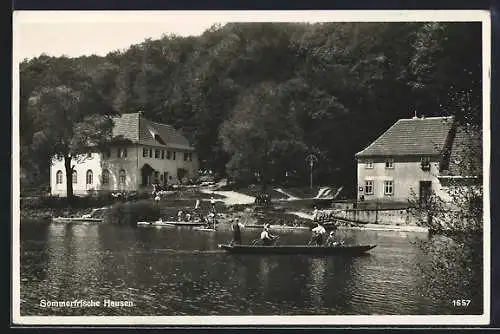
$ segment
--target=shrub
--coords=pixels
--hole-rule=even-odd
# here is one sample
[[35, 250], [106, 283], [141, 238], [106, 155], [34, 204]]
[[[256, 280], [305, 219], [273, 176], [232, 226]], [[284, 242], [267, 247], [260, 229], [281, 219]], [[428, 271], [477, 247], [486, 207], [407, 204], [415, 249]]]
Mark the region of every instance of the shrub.
[[157, 204], [149, 200], [142, 200], [137, 202], [132, 202], [118, 203], [112, 206], [111, 209], [106, 211], [106, 221], [117, 224], [126, 225], [135, 225], [139, 221], [151, 221], [159, 219], [161, 213], [160, 208]]

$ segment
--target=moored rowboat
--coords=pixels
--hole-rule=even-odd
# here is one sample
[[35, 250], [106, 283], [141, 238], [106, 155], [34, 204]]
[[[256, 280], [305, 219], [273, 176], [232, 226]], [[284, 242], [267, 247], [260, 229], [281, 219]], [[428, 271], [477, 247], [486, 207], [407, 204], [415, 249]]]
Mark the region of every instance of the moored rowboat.
[[[268, 227], [272, 230], [311, 230], [311, 228], [306, 226], [298, 226], [278, 225], [271, 225]], [[256, 228], [263, 229], [264, 227], [264, 225], [245, 225], [245, 228]]]
[[188, 222], [168, 221], [164, 221], [160, 220], [158, 221], [141, 221], [137, 222], [137, 225], [156, 226], [189, 226], [193, 227], [198, 226], [202, 226], [206, 224], [202, 222]]
[[198, 231], [211, 232], [215, 232], [218, 230], [211, 228], [197, 227], [193, 228]]
[[53, 217], [52, 220], [53, 222], [64, 223], [74, 223], [79, 222], [77, 223], [85, 222], [89, 222], [98, 223], [103, 222], [103, 219], [99, 218], [75, 217]]
[[269, 255], [273, 254], [316, 255], [361, 255], [376, 247], [376, 245], [358, 245], [326, 246], [289, 245], [269, 246], [236, 245], [230, 246], [232, 245], [219, 244], [218, 247], [229, 253], [236, 254], [260, 254]]

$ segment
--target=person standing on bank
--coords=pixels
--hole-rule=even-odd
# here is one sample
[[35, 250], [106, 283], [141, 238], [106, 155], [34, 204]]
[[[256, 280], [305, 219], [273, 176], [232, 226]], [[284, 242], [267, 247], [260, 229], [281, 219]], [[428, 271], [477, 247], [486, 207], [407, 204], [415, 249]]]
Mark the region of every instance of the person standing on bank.
[[312, 218], [314, 222], [320, 221], [319, 220], [319, 211], [317, 207], [318, 206], [314, 206], [314, 209]]
[[230, 244], [231, 245], [240, 245], [242, 244], [241, 229], [245, 226], [239, 222], [239, 218], [235, 218], [231, 227], [233, 232], [233, 238]]
[[212, 195], [210, 201], [212, 210], [215, 214], [216, 210], [215, 204], [216, 202], [213, 196]]

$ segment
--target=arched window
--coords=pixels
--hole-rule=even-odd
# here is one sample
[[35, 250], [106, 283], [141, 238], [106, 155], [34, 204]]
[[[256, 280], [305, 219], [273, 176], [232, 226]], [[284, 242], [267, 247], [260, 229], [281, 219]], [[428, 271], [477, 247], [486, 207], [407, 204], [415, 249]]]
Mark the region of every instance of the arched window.
[[73, 169], [72, 176], [72, 183], [75, 184], [77, 183], [77, 172], [74, 170]]
[[108, 170], [103, 170], [102, 175], [102, 184], [105, 185], [109, 185], [109, 182], [110, 174]]
[[86, 173], [86, 184], [92, 184], [93, 182], [93, 174], [92, 170], [88, 170]]
[[124, 185], [125, 183], [126, 185], [126, 174], [125, 170], [121, 169], [123, 170], [120, 170], [119, 175], [119, 183]]
[[56, 184], [62, 184], [63, 182], [63, 174], [61, 170], [58, 170], [56, 174]]

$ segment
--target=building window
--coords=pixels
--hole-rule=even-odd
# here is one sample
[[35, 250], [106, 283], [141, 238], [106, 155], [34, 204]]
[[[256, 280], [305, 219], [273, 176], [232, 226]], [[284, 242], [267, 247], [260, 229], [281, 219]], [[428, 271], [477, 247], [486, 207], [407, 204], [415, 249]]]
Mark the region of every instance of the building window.
[[102, 177], [102, 184], [105, 185], [109, 185], [109, 179], [110, 175], [108, 170], [103, 170]]
[[187, 161], [188, 159], [189, 154], [186, 152], [184, 154], [184, 161]]
[[171, 158], [171, 151], [167, 151], [167, 159], [170, 160]]
[[162, 149], [161, 152], [161, 159], [165, 159], [165, 150]]
[[144, 158], [148, 157], [149, 152], [147, 151], [149, 151], [148, 148], [143, 148], [143, 156]]
[[192, 161], [192, 154], [190, 151], [189, 156], [189, 161]]
[[160, 158], [160, 149], [155, 149], [155, 158], [158, 159]]
[[126, 183], [126, 174], [125, 170], [121, 169], [119, 173], [119, 183], [123, 185], [127, 184]]
[[56, 184], [62, 184], [63, 178], [63, 174], [61, 170], [58, 170], [56, 174]]
[[149, 149], [149, 157], [152, 158], [153, 150], [151, 149]]
[[430, 158], [428, 157], [422, 157], [421, 160], [421, 166], [422, 170], [427, 171], [431, 170], [430, 169]]
[[74, 170], [73, 169], [72, 176], [72, 183], [75, 184], [77, 183], [77, 172]]
[[394, 159], [390, 158], [386, 160], [385, 163], [385, 168], [390, 169], [394, 168]]
[[365, 194], [368, 195], [372, 195], [374, 192], [373, 180], [365, 180]]
[[93, 183], [93, 174], [92, 170], [88, 170], [86, 174], [86, 184], [88, 184], [88, 185]]
[[373, 167], [373, 161], [371, 160], [367, 160], [365, 163], [365, 168], [368, 169], [372, 169]]
[[174, 150], [172, 157], [173, 160], [176, 160], [176, 153]]
[[391, 180], [387, 180], [385, 181], [384, 182], [384, 194], [387, 195], [393, 195], [393, 181]]

